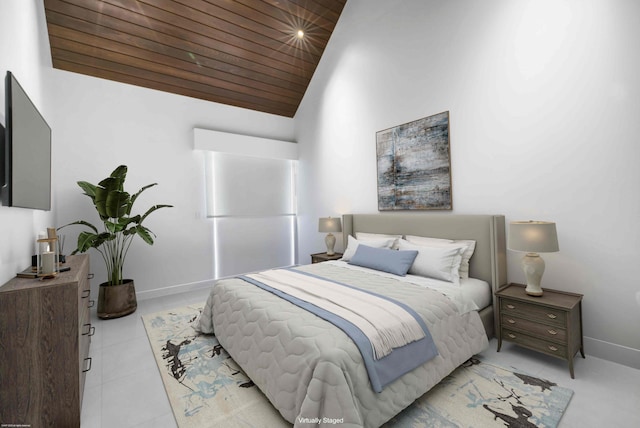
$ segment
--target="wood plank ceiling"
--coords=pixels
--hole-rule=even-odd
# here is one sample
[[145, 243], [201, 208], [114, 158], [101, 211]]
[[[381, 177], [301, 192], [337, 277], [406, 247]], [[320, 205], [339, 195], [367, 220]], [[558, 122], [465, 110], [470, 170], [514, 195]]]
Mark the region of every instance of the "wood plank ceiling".
[[[53, 64], [55, 68], [220, 103], [288, 117], [294, 116], [338, 19], [347, 0], [44, 0]], [[304, 37], [298, 37], [298, 30], [304, 31]]]

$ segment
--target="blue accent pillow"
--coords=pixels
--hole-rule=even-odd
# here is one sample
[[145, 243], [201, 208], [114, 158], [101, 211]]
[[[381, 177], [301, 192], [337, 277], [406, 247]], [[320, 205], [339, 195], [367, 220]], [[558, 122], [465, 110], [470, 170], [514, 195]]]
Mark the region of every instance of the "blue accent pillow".
[[410, 250], [406, 251], [402, 251], [379, 248], [370, 247], [361, 243], [357, 248], [355, 253], [348, 263], [354, 265], [373, 269], [390, 273], [401, 276], [405, 276], [412, 265], [419, 251]]

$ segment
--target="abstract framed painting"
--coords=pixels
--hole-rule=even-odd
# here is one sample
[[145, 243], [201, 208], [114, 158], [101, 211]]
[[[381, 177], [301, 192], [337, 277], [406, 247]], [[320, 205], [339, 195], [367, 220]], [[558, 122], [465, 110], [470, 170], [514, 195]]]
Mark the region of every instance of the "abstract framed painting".
[[452, 210], [452, 196], [449, 127], [449, 111], [441, 113], [380, 131], [376, 133], [378, 200], [378, 211], [403, 210]]

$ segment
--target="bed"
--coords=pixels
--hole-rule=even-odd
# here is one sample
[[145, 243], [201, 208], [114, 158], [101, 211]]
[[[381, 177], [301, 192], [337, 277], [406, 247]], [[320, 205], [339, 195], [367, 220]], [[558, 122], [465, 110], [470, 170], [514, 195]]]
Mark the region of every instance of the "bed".
[[[441, 293], [416, 287], [363, 268], [347, 268], [346, 264], [329, 262], [298, 267], [297, 273], [353, 285], [362, 289], [381, 292], [395, 300], [411, 306], [427, 324], [438, 354], [380, 388], [373, 388], [373, 378], [366, 360], [352, 339], [330, 322], [293, 304], [270, 291], [247, 282], [247, 278], [231, 278], [218, 281], [214, 286], [199, 321], [199, 328], [202, 332], [215, 334], [220, 343], [260, 389], [284, 418], [296, 427], [318, 426], [379, 427], [422, 395], [470, 357], [484, 349], [494, 331], [493, 293], [486, 308], [464, 312]], [[427, 213], [389, 213], [385, 214], [352, 214], [343, 216], [343, 233], [346, 249], [350, 235], [371, 234], [410, 235], [457, 240], [474, 240], [476, 244], [469, 266], [469, 276], [486, 282], [493, 292], [506, 283], [506, 269], [504, 216], [495, 215], [443, 215]]]

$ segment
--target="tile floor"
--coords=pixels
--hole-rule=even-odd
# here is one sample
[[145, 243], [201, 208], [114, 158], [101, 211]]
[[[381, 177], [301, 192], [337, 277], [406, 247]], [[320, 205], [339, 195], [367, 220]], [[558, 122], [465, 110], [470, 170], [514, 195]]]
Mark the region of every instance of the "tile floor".
[[[92, 369], [87, 374], [82, 413], [82, 428], [152, 428], [177, 427], [141, 320], [141, 315], [166, 310], [185, 305], [205, 301], [208, 291], [200, 290], [177, 295], [139, 301], [137, 312], [127, 317], [106, 321], [99, 320], [92, 314], [96, 331], [91, 344]], [[481, 357], [502, 367], [516, 367], [533, 375], [554, 381], [562, 386], [570, 388], [575, 392], [567, 411], [560, 423], [560, 428], [621, 427], [640, 427], [640, 371], [628, 367], [590, 356], [586, 348], [587, 358], [576, 357], [574, 366], [576, 378], [571, 380], [566, 362], [505, 343], [501, 352], [497, 354], [495, 338]]]

